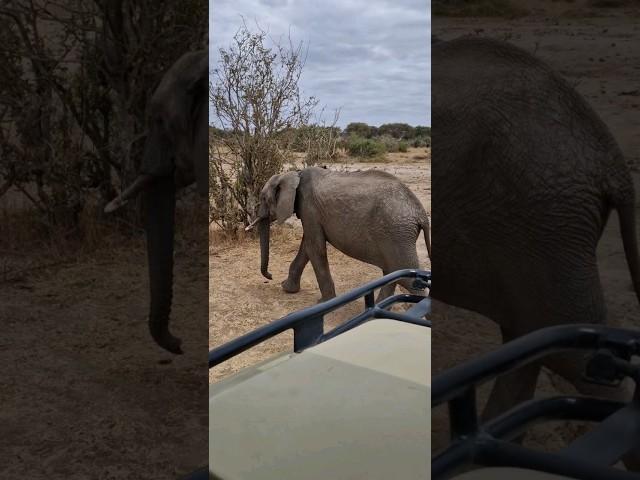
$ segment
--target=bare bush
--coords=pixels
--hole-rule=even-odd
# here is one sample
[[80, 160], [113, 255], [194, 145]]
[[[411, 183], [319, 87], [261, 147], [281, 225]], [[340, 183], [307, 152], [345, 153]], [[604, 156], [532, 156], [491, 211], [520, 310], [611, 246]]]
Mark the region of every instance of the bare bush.
[[206, 38], [206, 17], [201, 0], [188, 0], [184, 2], [141, 0], [65, 0], [5, 0], [0, 7], [0, 195], [11, 189], [18, 191], [31, 202], [46, 224], [75, 226], [79, 220], [79, 213], [92, 195], [98, 203], [104, 203], [114, 195], [115, 186], [129, 184], [138, 169], [145, 132], [146, 103], [163, 72], [185, 51], [199, 47]]
[[339, 118], [339, 111], [335, 111], [333, 122], [328, 127], [325, 123], [319, 124], [315, 124], [304, 127], [301, 130], [305, 149], [304, 166], [313, 166], [325, 162], [332, 162], [336, 161], [339, 155], [339, 150], [338, 145], [341, 138], [341, 130], [337, 125]]
[[210, 150], [211, 180], [214, 185], [210, 219], [231, 232], [236, 228], [230, 224], [236, 217], [246, 226], [256, 214], [259, 192], [266, 181], [273, 175], [282, 171], [284, 165], [292, 160], [292, 143], [296, 130], [307, 123], [317, 102], [314, 97], [302, 98], [298, 86], [305, 60], [302, 42], [295, 47], [290, 40], [286, 46], [275, 41], [272, 47], [267, 46], [268, 35], [263, 31], [251, 32], [245, 24], [237, 32], [230, 47], [219, 49], [219, 62], [213, 73], [213, 81], [210, 85], [210, 99], [213, 115]]
[[225, 158], [220, 151], [220, 146], [216, 144], [216, 137], [210, 133], [209, 146], [209, 224], [214, 223], [218, 225], [224, 232], [235, 235], [238, 225], [242, 223], [241, 213], [237, 206], [237, 202], [234, 195], [234, 185], [226, 181], [228, 176], [218, 174], [218, 167], [228, 163], [228, 159]]

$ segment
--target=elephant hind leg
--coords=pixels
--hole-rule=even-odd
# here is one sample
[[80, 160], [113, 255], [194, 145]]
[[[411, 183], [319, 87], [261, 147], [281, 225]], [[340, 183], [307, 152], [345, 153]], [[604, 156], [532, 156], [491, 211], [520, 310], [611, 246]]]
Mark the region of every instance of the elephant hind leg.
[[[396, 282], [386, 285], [380, 289], [379, 293], [376, 299], [376, 303], [378, 303], [384, 299], [389, 297], [393, 295], [395, 291], [396, 287]], [[383, 270], [383, 275], [388, 275], [386, 274], [392, 273], [391, 272], [387, 270]]]
[[[416, 248], [398, 249], [395, 244], [391, 250], [391, 254], [386, 257], [386, 266], [382, 269], [384, 276], [395, 271], [409, 268], [414, 269], [420, 268]], [[414, 279], [406, 279], [406, 278], [382, 288], [376, 301], [378, 302], [394, 294], [397, 285], [401, 285], [405, 290], [412, 294], [421, 295], [425, 294], [424, 290], [414, 288]]]
[[494, 418], [516, 406], [533, 398], [537, 381], [541, 368], [539, 363], [534, 362], [523, 366], [517, 369], [499, 376], [495, 382], [486, 405], [482, 414], [482, 420], [485, 422]]
[[[419, 269], [420, 265], [415, 246], [412, 248], [400, 249], [394, 248], [391, 257], [386, 259], [386, 265], [383, 271], [386, 274], [399, 270], [406, 269]], [[396, 283], [402, 286], [405, 290], [412, 294], [423, 295], [425, 294], [424, 290], [414, 288], [414, 279], [401, 279]], [[390, 294], [392, 294], [394, 290], [392, 290]]]
[[[545, 363], [549, 369], [569, 382], [576, 388], [581, 395], [590, 396], [623, 402], [629, 402], [633, 396], [633, 383], [629, 379], [616, 388], [591, 383], [585, 380], [583, 376], [588, 358], [583, 355], [575, 353], [571, 354], [557, 354], [549, 358]], [[640, 472], [640, 444], [623, 456], [623, 462], [628, 470], [636, 472]]]
[[[533, 398], [538, 378], [542, 365], [540, 362], [533, 362], [499, 376], [496, 380], [482, 414], [482, 421], [486, 422], [506, 412], [516, 406]], [[503, 343], [513, 340], [515, 336], [507, 334], [503, 328], [502, 331]], [[522, 441], [521, 435], [516, 441]]]

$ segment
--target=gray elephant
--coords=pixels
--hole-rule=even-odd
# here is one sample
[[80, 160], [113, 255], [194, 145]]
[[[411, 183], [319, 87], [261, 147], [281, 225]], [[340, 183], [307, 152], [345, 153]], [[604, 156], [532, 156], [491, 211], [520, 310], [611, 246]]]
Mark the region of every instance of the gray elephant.
[[[311, 167], [301, 170], [275, 175], [267, 181], [261, 192], [258, 215], [248, 228], [259, 225], [261, 252], [261, 273], [270, 280], [273, 276], [268, 272], [269, 254], [270, 224], [275, 220], [280, 224], [295, 213], [303, 224], [303, 237], [298, 253], [290, 266], [288, 278], [282, 284], [283, 289], [291, 294], [299, 291], [301, 275], [309, 260], [314, 269], [323, 300], [335, 297], [335, 288], [328, 266], [326, 241], [346, 255], [381, 268], [384, 274], [405, 268], [420, 268], [415, 244], [421, 230], [424, 231], [427, 250], [431, 254], [428, 216], [421, 203], [409, 188], [389, 173], [375, 170], [342, 173], [318, 167]], [[382, 288], [378, 299], [385, 298], [394, 292], [395, 284]], [[410, 291], [415, 291], [408, 279], [401, 284]]]
[[[436, 253], [431, 264], [435, 282], [430, 294], [438, 300], [483, 314], [499, 324], [505, 342], [540, 328], [558, 324], [587, 323], [603, 324], [607, 319], [596, 259], [596, 247], [612, 209], [618, 212], [624, 250], [636, 294], [640, 298], [639, 258], [636, 236], [634, 191], [631, 176], [620, 148], [603, 122], [576, 91], [551, 68], [527, 52], [509, 44], [489, 39], [462, 38], [432, 45], [432, 76], [433, 159], [432, 163], [433, 245]], [[498, 379], [483, 415], [486, 420], [532, 397], [541, 365], [537, 362]], [[572, 382], [583, 394], [612, 395], [611, 391], [586, 382], [581, 377], [585, 359], [560, 355], [549, 360], [545, 365]], [[630, 394], [620, 390], [615, 394], [620, 397]]]
[[149, 327], [151, 335], [158, 345], [172, 353], [182, 354], [180, 339], [173, 336], [169, 331], [169, 321], [172, 301], [175, 196], [176, 190], [196, 182], [198, 192], [206, 198], [208, 188], [208, 54], [205, 50], [185, 54], [166, 72], [152, 96], [148, 106], [149, 121], [140, 174], [133, 184], [107, 205], [104, 212], [112, 212], [143, 191], [146, 210], [145, 226], [146, 232], [150, 282], [150, 300]]

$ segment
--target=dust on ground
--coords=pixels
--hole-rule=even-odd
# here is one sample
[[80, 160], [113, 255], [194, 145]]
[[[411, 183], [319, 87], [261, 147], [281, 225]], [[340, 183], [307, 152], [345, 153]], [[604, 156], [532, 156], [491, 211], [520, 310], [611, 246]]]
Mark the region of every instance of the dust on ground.
[[[90, 248], [83, 242], [40, 244], [32, 231], [17, 231], [29, 222], [16, 221], [1, 233], [13, 240], [20, 236], [24, 243], [8, 247], [0, 246], [0, 321], [3, 331], [0, 347], [0, 362], [2, 369], [0, 394], [2, 433], [0, 437], [0, 478], [23, 478], [27, 471], [32, 479], [174, 479], [206, 464], [208, 456], [208, 420], [205, 323], [208, 312], [206, 302], [190, 302], [196, 288], [206, 292], [208, 286], [206, 256], [195, 260], [189, 252], [207, 250], [205, 231], [201, 240], [177, 234], [173, 332], [184, 339], [185, 356], [174, 356], [163, 351], [152, 342], [147, 329], [148, 287], [145, 241], [141, 230], [122, 234], [110, 232], [108, 226], [100, 232], [102, 247]], [[4, 203], [0, 222], [5, 226], [15, 216]]]
[[[596, 110], [617, 139], [629, 163], [633, 164], [636, 192], [640, 192], [640, 175], [636, 172], [640, 161], [640, 51], [637, 47], [640, 30], [638, 9], [590, 9], [587, 1], [561, 2], [519, 0], [515, 3], [532, 11], [532, 15], [516, 20], [459, 18], [453, 19], [435, 18], [432, 24], [434, 34], [445, 41], [466, 34], [488, 36], [509, 41], [536, 54], [565, 76]], [[434, 374], [493, 349], [500, 344], [499, 330], [493, 322], [474, 313], [450, 307], [444, 318], [435, 319], [432, 340], [432, 366]], [[630, 286], [631, 282], [619, 232], [617, 214], [612, 214], [598, 247], [598, 261], [609, 317], [611, 324], [636, 328], [640, 325], [638, 301]], [[525, 440], [526, 445], [556, 449], [572, 439], [580, 427], [561, 422], [535, 427]], [[446, 408], [440, 407], [432, 411], [432, 443], [434, 450], [446, 443], [448, 436]], [[576, 393], [571, 386], [557, 377], [544, 372], [539, 382], [538, 395]], [[490, 384], [480, 391], [480, 403], [484, 405], [489, 391]]]
[[[219, 233], [214, 228], [210, 235], [210, 348], [215, 347], [287, 314], [315, 304], [319, 300], [320, 294], [312, 267], [308, 264], [302, 276], [301, 289], [297, 294], [284, 293], [279, 283], [286, 279], [290, 263], [297, 253], [302, 236], [302, 224], [294, 217], [282, 227], [272, 226], [270, 257], [270, 269], [274, 280], [268, 281], [261, 275], [259, 265], [259, 242], [255, 235], [245, 235], [237, 241], [220, 241]], [[327, 164], [327, 168], [347, 171], [374, 169], [384, 170], [396, 176], [412, 190], [431, 215], [430, 156], [427, 149], [411, 149], [406, 153], [390, 153], [385, 163], [349, 163]], [[338, 295], [383, 275], [380, 269], [351, 258], [328, 245], [329, 265]], [[211, 383], [249, 365], [254, 365], [274, 354], [292, 350], [292, 334], [286, 332], [209, 371]], [[326, 316], [325, 329], [329, 328], [361, 311], [363, 304], [358, 302]], [[430, 268], [423, 233], [417, 241], [419, 259], [423, 268]]]

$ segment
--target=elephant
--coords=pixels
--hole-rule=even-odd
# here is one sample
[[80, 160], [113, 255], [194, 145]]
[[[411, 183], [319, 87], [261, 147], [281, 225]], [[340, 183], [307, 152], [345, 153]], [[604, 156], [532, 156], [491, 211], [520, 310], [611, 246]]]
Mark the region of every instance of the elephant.
[[[607, 323], [606, 310], [595, 250], [612, 209], [618, 213], [623, 248], [636, 296], [640, 299], [639, 261], [635, 217], [635, 195], [630, 171], [619, 146], [605, 124], [579, 93], [547, 64], [526, 51], [501, 40], [463, 37], [434, 43], [432, 50], [432, 184], [433, 223], [432, 242], [435, 253], [432, 263], [434, 284], [430, 292], [433, 299], [482, 314], [499, 324], [503, 343], [538, 329], [558, 324]], [[498, 378], [482, 416], [488, 420], [533, 396], [542, 363], [536, 362]], [[631, 398], [625, 389], [612, 390], [589, 383], [582, 378], [586, 359], [573, 355], [556, 355], [544, 361], [544, 365], [573, 383], [582, 394]]]
[[[261, 191], [257, 216], [247, 228], [259, 227], [261, 254], [261, 274], [268, 279], [273, 279], [268, 270], [269, 258], [270, 224], [275, 221], [280, 224], [295, 213], [303, 225], [303, 238], [297, 254], [290, 266], [288, 277], [281, 285], [285, 292], [296, 293], [300, 288], [300, 280], [306, 264], [311, 261], [321, 293], [321, 302], [336, 296], [334, 283], [329, 270], [326, 241], [348, 256], [379, 267], [386, 274], [405, 268], [419, 268], [416, 243], [420, 230], [424, 231], [427, 250], [430, 256], [429, 219], [424, 208], [412, 191], [393, 175], [377, 170], [350, 172], [338, 172], [319, 167], [309, 167], [298, 171], [292, 171], [272, 176], [266, 183]], [[377, 300], [393, 295], [395, 283], [382, 288]], [[408, 291], [417, 292], [408, 279], [400, 282]]]
[[170, 333], [169, 328], [173, 286], [173, 263], [175, 208], [176, 191], [196, 182], [198, 194], [207, 197], [208, 188], [208, 50], [184, 53], [166, 72], [149, 100], [148, 109], [148, 127], [139, 175], [133, 183], [105, 207], [105, 212], [112, 212], [140, 193], [144, 192], [145, 219], [150, 287], [149, 329], [152, 337], [159, 346], [174, 354], [182, 354], [181, 340]]

